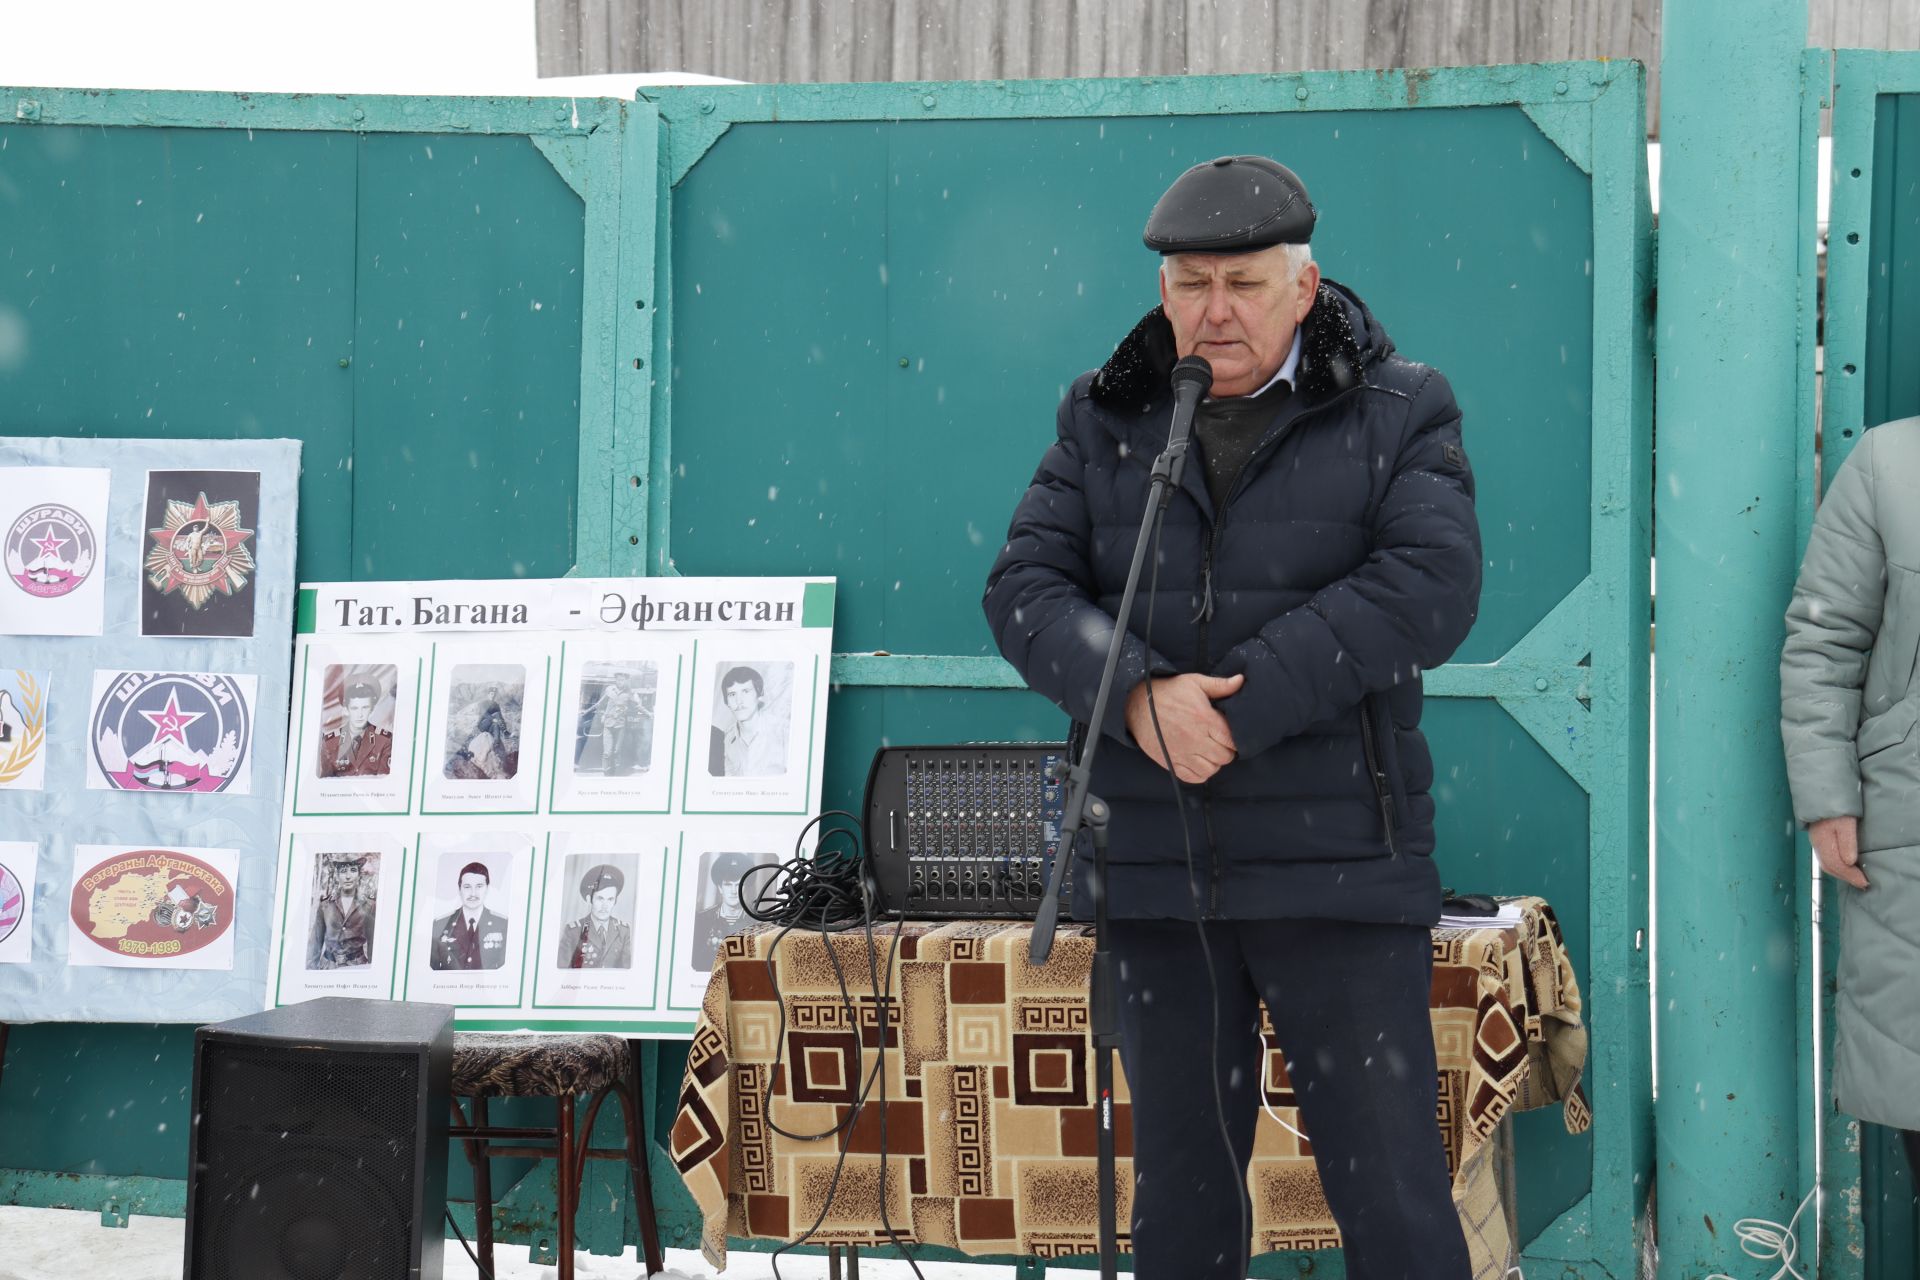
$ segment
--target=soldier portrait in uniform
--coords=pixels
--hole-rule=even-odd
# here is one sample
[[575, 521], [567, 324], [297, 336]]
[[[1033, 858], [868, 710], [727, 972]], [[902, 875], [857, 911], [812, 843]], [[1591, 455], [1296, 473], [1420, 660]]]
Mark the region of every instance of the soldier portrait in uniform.
[[562, 926], [556, 951], [556, 965], [563, 969], [627, 969], [632, 967], [631, 901], [626, 894], [635, 874], [637, 859], [632, 855], [573, 854], [567, 858], [563, 875], [570, 894], [571, 917]]
[[777, 865], [781, 859], [770, 853], [714, 852], [703, 855], [696, 870], [698, 899], [692, 927], [689, 964], [697, 972], [710, 973], [724, 937], [750, 927], [755, 923], [745, 910], [742, 894], [755, 895], [772, 877], [765, 871], [748, 877], [743, 891], [742, 882], [752, 868]]
[[518, 772], [521, 722], [525, 683], [525, 667], [506, 664], [478, 664], [453, 667], [450, 676], [446, 726], [444, 775], [449, 779], [468, 781], [501, 781], [513, 779]]
[[373, 963], [380, 856], [379, 852], [334, 851], [318, 853], [315, 860], [314, 906], [307, 947], [306, 969], [317, 971], [368, 967]]
[[787, 772], [787, 740], [792, 701], [793, 663], [781, 662], [720, 663], [716, 674], [712, 719], [712, 742], [708, 769], [713, 777], [779, 777]]
[[511, 856], [503, 854], [487, 859], [476, 859], [463, 864], [454, 881], [459, 904], [454, 911], [434, 921], [431, 940], [430, 967], [435, 970], [498, 970], [505, 965], [509, 925], [507, 919], [485, 906], [494, 880], [494, 864], [507, 871]]
[[318, 777], [387, 777], [392, 767], [393, 724], [398, 684], [397, 667], [390, 664], [370, 665], [330, 665], [326, 670], [322, 696], [321, 735], [316, 765]]
[[629, 661], [596, 661], [585, 663], [581, 675], [574, 750], [575, 775], [627, 776], [648, 771], [651, 761], [658, 676], [657, 663]]

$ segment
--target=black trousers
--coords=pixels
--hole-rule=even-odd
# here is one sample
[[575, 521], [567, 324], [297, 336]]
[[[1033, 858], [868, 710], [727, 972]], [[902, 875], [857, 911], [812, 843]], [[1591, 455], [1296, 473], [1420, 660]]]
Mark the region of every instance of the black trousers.
[[[1262, 1094], [1257, 1000], [1267, 1001], [1331, 1212], [1342, 1231], [1348, 1280], [1468, 1280], [1471, 1265], [1450, 1188], [1436, 1117], [1436, 1061], [1429, 1011], [1431, 942], [1425, 927], [1320, 921], [1209, 921], [1203, 928], [1219, 983], [1219, 1044], [1212, 1046], [1213, 1015], [1199, 932], [1191, 921], [1112, 921], [1124, 1068], [1132, 1097], [1135, 1183], [1132, 1216], [1133, 1273], [1140, 1280], [1244, 1280], [1248, 1267], [1246, 1176]], [[1215, 1104], [1214, 1079], [1224, 1103], [1227, 1136], [1223, 1137]]]
[[1902, 1130], [1901, 1133], [1911, 1173], [1917, 1185], [1920, 1185], [1920, 1130]]

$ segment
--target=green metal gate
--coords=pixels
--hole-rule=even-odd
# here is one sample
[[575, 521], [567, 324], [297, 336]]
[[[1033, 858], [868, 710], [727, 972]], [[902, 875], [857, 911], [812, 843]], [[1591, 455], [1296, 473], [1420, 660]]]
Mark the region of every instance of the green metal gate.
[[[1841, 49], [1833, 55], [1831, 203], [1828, 242], [1822, 445], [1823, 480], [1830, 479], [1868, 426], [1920, 413], [1920, 362], [1912, 357], [1920, 338], [1920, 53]], [[1916, 1205], [1914, 1181], [1895, 1133], [1835, 1113], [1822, 1080], [1820, 1099], [1828, 1118], [1826, 1186], [1834, 1190], [1859, 1185], [1857, 1201], [1841, 1193], [1828, 1202], [1823, 1260], [1845, 1266], [1863, 1254], [1866, 1280], [1900, 1280], [1920, 1273], [1920, 1205]], [[1835, 936], [1827, 938], [1824, 1002], [1830, 1025]]]
[[[1325, 216], [1315, 250], [1326, 271], [1364, 294], [1405, 350], [1446, 370], [1460, 395], [1480, 481], [1488, 563], [1482, 618], [1454, 663], [1429, 675], [1444, 877], [1459, 887], [1543, 893], [1558, 909], [1590, 1004], [1592, 1137], [1569, 1137], [1552, 1111], [1518, 1117], [1520, 1236], [1533, 1263], [1627, 1276], [1652, 1165], [1646, 1008], [1650, 258], [1642, 69], [1626, 62], [1170, 80], [680, 89], [633, 103], [10, 91], [1, 98], [0, 432], [301, 437], [306, 443], [300, 574], [305, 578], [833, 572], [841, 579], [827, 800], [846, 805], [882, 741], [1058, 736], [1062, 721], [994, 656], [977, 605], [985, 571], [1068, 381], [1099, 361], [1153, 299], [1153, 262], [1136, 237], [1152, 198], [1188, 163], [1230, 150], [1280, 154], [1304, 173]], [[188, 1035], [177, 1029], [32, 1027], [15, 1029], [0, 1099], [0, 1199], [179, 1211]], [[503, 1225], [525, 1239], [551, 1216], [551, 1195], [525, 1188]], [[582, 1240], [602, 1251], [633, 1237], [622, 1209], [591, 1214]], [[668, 1235], [690, 1236], [689, 1203], [662, 1168]], [[674, 1052], [653, 1061], [659, 1105], [671, 1105]], [[620, 1204], [610, 1183], [587, 1202]]]
[[[658, 109], [666, 191], [659, 217], [653, 444], [652, 564], [688, 573], [834, 571], [840, 579], [827, 803], [854, 801], [872, 750], [883, 742], [1058, 737], [1064, 722], [994, 655], [977, 602], [1012, 506], [1047, 443], [1058, 397], [1154, 303], [1154, 261], [1137, 239], [1151, 202], [1185, 166], [1220, 153], [1280, 155], [1306, 178], [1322, 214], [1315, 250], [1325, 272], [1365, 295], [1404, 351], [1446, 370], [1460, 397], [1478, 475], [1487, 561], [1481, 620], [1453, 664], [1428, 675], [1429, 722], [1440, 771], [1440, 865], [1449, 884], [1545, 894], [1571, 937], [1594, 1030], [1592, 1140], [1570, 1138], [1551, 1111], [1519, 1116], [1519, 1216], [1530, 1259], [1629, 1274], [1651, 1158], [1645, 998], [1650, 279], [1642, 73], [1635, 64], [1601, 63], [1406, 73], [1331, 73], [1212, 79], [670, 89], [645, 94]], [[1295, 1258], [1267, 1256], [1259, 1274], [1294, 1273]]]
[[[632, 466], [617, 458], [615, 345], [626, 105], [613, 101], [296, 97], [19, 89], [0, 95], [0, 434], [303, 439], [298, 571], [303, 580], [547, 576], [610, 565], [616, 504]], [[183, 1209], [190, 1028], [36, 1025], [11, 1030], [0, 1111], [0, 1203], [51, 1203], [177, 1214]], [[584, 1239], [618, 1248], [619, 1215], [597, 1217]], [[531, 1225], [550, 1215], [551, 1196], [529, 1187]], [[619, 1199], [618, 1184], [595, 1168], [603, 1198]], [[652, 169], [637, 178], [651, 209]]]

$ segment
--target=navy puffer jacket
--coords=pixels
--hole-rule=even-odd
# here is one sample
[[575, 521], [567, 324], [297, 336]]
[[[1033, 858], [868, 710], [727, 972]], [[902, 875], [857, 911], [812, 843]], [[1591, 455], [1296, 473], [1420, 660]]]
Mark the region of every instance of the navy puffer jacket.
[[[1444, 376], [1403, 358], [1357, 296], [1325, 281], [1305, 322], [1297, 386], [1217, 512], [1194, 459], [1165, 515], [1153, 591], [1143, 582], [1119, 669], [1092, 787], [1112, 807], [1109, 909], [1117, 916], [1249, 918], [1312, 917], [1431, 924], [1439, 914], [1439, 881], [1433, 866], [1433, 762], [1421, 729], [1421, 674], [1447, 661], [1477, 614], [1482, 555], [1458, 407]], [[1014, 513], [1006, 544], [989, 574], [984, 606], [1001, 651], [1031, 686], [1082, 724], [1089, 719], [1157, 454], [1165, 445], [1171, 414], [1172, 329], [1158, 307], [1137, 325], [1102, 369], [1079, 377], [1058, 410], [1058, 435]], [[1123, 717], [1128, 692], [1150, 674], [1245, 674], [1242, 690], [1216, 704], [1231, 726], [1239, 756], [1204, 785], [1179, 787], [1135, 745]], [[1194, 851], [1190, 876], [1182, 820]]]

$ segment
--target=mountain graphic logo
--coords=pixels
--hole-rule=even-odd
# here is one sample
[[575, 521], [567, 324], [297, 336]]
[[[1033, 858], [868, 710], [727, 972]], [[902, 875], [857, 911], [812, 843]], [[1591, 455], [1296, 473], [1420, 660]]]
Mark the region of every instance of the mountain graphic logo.
[[227, 789], [250, 748], [250, 716], [239, 684], [230, 677], [192, 673], [129, 673], [110, 688], [95, 710], [92, 729], [93, 750], [102, 773], [113, 788], [127, 791], [216, 792]]
[[78, 589], [93, 571], [98, 554], [94, 532], [81, 514], [62, 504], [38, 504], [21, 513], [7, 529], [4, 548], [5, 573], [19, 588], [35, 598], [50, 599], [65, 596]]

